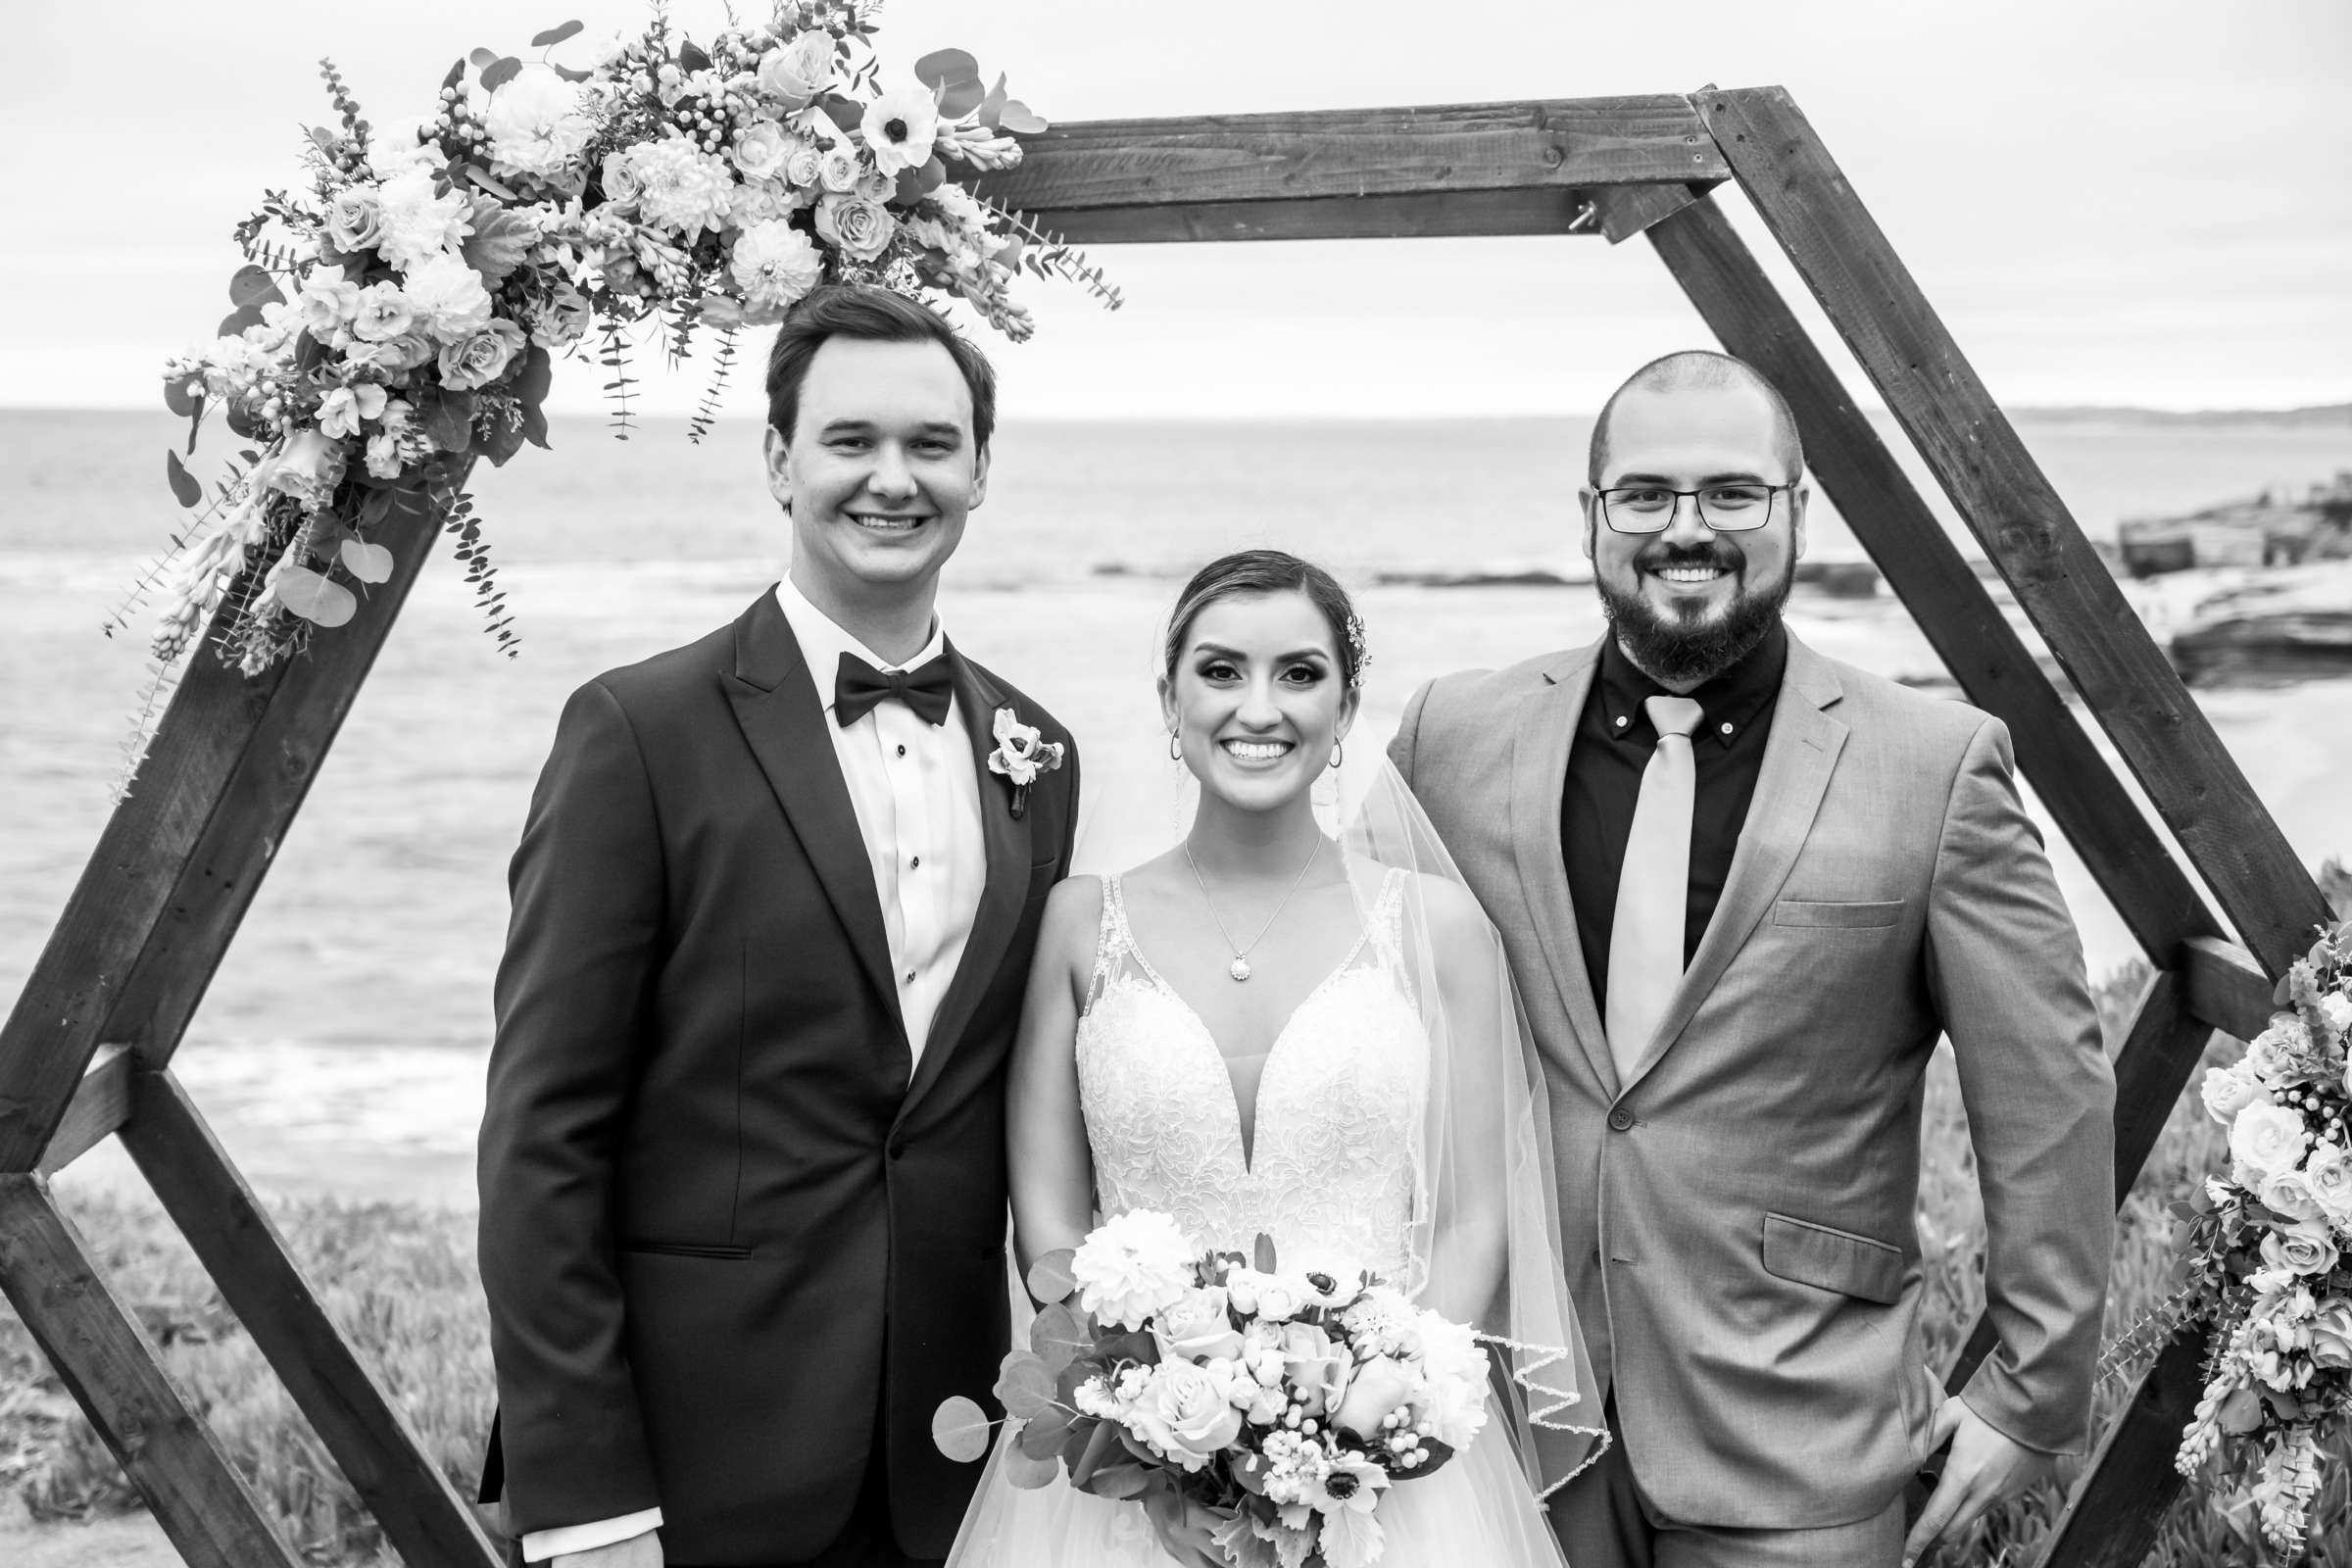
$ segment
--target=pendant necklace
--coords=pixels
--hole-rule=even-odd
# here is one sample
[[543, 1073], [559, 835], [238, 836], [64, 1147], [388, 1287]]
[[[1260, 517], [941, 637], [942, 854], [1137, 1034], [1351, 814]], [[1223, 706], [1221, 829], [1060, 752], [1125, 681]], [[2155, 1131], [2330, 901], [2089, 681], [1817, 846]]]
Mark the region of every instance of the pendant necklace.
[[1276, 920], [1302, 884], [1305, 876], [1319, 856], [1323, 841], [1319, 833], [1310, 854], [1291, 888], [1277, 905], [1258, 933], [1247, 946], [1237, 947], [1219, 915], [1189, 847], [1189, 836], [1179, 844], [1223, 942], [1235, 954], [1227, 971], [1235, 982], [1244, 982], [1250, 978], [1252, 971], [1246, 955], [1262, 942]]

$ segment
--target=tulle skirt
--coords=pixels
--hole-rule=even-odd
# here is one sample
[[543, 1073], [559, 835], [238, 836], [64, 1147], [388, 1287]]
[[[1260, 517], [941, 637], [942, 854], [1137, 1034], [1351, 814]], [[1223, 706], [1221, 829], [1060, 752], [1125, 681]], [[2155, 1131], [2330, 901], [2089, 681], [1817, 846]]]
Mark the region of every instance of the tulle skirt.
[[[1376, 1513], [1386, 1538], [1380, 1568], [1455, 1568], [1466, 1563], [1488, 1568], [1563, 1568], [1565, 1561], [1501, 1425], [1491, 1422], [1472, 1445], [1434, 1474], [1392, 1487]], [[1017, 1490], [1004, 1477], [1002, 1459], [1005, 1439], [1002, 1431], [949, 1558], [949, 1568], [1166, 1568], [1170, 1561], [1139, 1503], [1101, 1498], [1070, 1488], [1063, 1477], [1039, 1490]]]

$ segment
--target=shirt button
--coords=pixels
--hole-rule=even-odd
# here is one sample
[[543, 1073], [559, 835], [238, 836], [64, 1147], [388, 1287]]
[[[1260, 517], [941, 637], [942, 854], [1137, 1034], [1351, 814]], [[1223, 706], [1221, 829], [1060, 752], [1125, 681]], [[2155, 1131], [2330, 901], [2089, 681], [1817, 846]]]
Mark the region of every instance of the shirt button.
[[1720, 726], [1721, 733], [1726, 736], [1731, 736], [1734, 732], [1734, 724], [1726, 722]]
[[910, 858], [910, 868], [919, 868], [922, 862], [920, 856], [916, 856]]
[[905, 758], [907, 754], [907, 747], [904, 744], [899, 744], [896, 749], [898, 757]]
[[1635, 1119], [1631, 1113], [1622, 1108], [1611, 1110], [1608, 1119], [1608, 1124], [1614, 1131], [1623, 1132], [1630, 1130], [1635, 1124]]
[[915, 971], [906, 971], [905, 977], [905, 981], [909, 984], [913, 983], [916, 977]]
[[1629, 721], [1628, 716], [1620, 715], [1614, 721], [1616, 726], [1620, 728], [1624, 727]]

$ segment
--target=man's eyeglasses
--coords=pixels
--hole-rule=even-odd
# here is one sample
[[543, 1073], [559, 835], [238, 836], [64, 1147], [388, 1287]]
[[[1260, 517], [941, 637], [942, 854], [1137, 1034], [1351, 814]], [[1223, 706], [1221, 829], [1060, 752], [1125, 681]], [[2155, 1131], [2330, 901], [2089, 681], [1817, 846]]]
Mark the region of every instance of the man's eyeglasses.
[[1612, 531], [1622, 534], [1652, 534], [1668, 530], [1683, 498], [1693, 498], [1701, 522], [1716, 532], [1749, 531], [1764, 526], [1771, 518], [1775, 494], [1794, 488], [1794, 484], [1720, 483], [1686, 492], [1653, 485], [1627, 485], [1598, 491], [1603, 515]]

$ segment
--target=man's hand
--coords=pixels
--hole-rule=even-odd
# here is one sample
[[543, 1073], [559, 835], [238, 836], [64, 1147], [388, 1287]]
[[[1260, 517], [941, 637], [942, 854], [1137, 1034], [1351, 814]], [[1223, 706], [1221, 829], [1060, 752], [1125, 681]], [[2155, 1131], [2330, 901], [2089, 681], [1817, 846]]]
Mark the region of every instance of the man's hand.
[[1910, 1568], [1930, 1551], [1943, 1536], [1963, 1534], [1991, 1505], [2018, 1493], [2043, 1470], [2048, 1457], [2018, 1443], [1988, 1424], [1958, 1396], [1948, 1397], [1935, 1417], [1932, 1449], [1950, 1440], [1952, 1449], [1926, 1508], [1904, 1544], [1903, 1568]]
[[560, 1554], [549, 1561], [548, 1568], [663, 1568], [664, 1561], [658, 1531], [649, 1531], [629, 1539], [586, 1551]]

